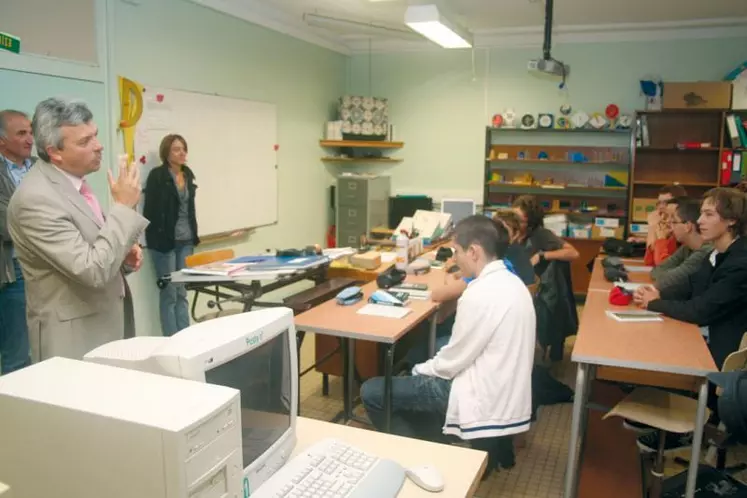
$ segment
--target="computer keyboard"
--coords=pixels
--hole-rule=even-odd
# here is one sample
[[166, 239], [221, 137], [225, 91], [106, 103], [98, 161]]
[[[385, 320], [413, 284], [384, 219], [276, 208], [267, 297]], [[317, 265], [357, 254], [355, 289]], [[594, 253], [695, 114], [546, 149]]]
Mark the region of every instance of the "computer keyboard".
[[405, 472], [402, 466], [393, 461], [377, 457], [336, 439], [325, 439], [314, 445], [288, 462], [269, 479], [251, 494], [252, 498], [393, 498], [397, 496], [405, 478]]

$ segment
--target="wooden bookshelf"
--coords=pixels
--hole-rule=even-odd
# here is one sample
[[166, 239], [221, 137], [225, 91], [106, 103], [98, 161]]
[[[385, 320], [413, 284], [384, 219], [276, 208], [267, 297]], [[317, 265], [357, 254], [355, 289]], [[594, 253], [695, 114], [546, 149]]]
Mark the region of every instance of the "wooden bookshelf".
[[358, 158], [336, 157], [323, 157], [321, 160], [325, 162], [348, 163], [397, 163], [402, 162], [402, 159], [397, 158], [381, 157], [376, 157], [368, 158], [364, 157]]
[[364, 141], [342, 140], [320, 140], [320, 144], [322, 147], [335, 148], [343, 148], [347, 147], [358, 148], [391, 149], [404, 148], [404, 142], [398, 141]]
[[[598, 217], [621, 218], [620, 224], [625, 227], [629, 208], [628, 196], [632, 153], [631, 130], [585, 128], [581, 129], [538, 129], [497, 128], [487, 127], [485, 141], [484, 196], [483, 205], [488, 211], [510, 205], [520, 195], [535, 195], [544, 206], [547, 214], [566, 214], [570, 222], [589, 226]], [[591, 238], [564, 237], [581, 253], [581, 257], [570, 265], [574, 294], [584, 295], [588, 288], [590, 275], [585, 265], [599, 253], [603, 240]], [[607, 183], [617, 179], [622, 180], [618, 186]]]
[[[683, 186], [691, 197], [697, 198], [707, 190], [719, 185], [721, 155], [724, 149], [725, 111], [702, 109], [694, 110], [673, 110], [653, 111], [639, 111], [636, 116], [635, 145], [632, 161], [630, 207], [632, 213], [634, 199], [656, 199], [661, 187], [677, 183]], [[696, 142], [708, 145], [701, 148], [691, 149], [679, 148], [677, 143]]]

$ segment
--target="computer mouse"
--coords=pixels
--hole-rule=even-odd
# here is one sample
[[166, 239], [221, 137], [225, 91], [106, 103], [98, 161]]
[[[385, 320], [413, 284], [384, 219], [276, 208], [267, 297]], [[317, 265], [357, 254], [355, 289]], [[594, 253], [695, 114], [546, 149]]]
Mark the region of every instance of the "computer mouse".
[[406, 470], [406, 475], [419, 487], [430, 492], [441, 492], [444, 488], [444, 484], [443, 479], [439, 471], [435, 467], [428, 465], [424, 465], [407, 469]]

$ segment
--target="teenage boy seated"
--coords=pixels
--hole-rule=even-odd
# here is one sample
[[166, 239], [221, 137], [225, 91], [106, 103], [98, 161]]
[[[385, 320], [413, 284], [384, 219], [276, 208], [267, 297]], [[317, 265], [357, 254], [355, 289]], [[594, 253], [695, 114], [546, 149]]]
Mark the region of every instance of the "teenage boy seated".
[[[700, 215], [701, 203], [695, 199], [683, 198], [677, 198], [668, 202], [667, 211], [672, 234], [680, 246], [672, 255], [652, 270], [651, 277], [655, 282], [656, 288], [660, 291], [669, 286], [679, 286], [684, 284], [713, 250], [713, 246], [709, 242], [705, 242], [699, 230], [698, 221]], [[664, 241], [657, 241], [657, 245]]]
[[653, 286], [639, 288], [634, 297], [636, 303], [645, 308], [679, 320], [699, 325], [708, 342], [709, 349], [719, 369], [727, 356], [737, 349], [747, 328], [747, 239], [744, 235], [747, 230], [747, 198], [744, 193], [732, 188], [715, 188], [705, 193], [698, 224], [703, 241], [711, 243], [714, 249], [694, 273], [676, 285], [668, 285], [660, 290]]
[[[525, 284], [507, 268], [502, 260], [509, 242], [508, 234], [504, 227], [481, 215], [476, 215], [464, 219], [456, 225], [454, 236], [455, 260], [465, 276], [474, 278], [459, 299], [453, 333], [448, 343], [431, 359], [414, 367], [410, 377], [395, 376], [391, 381], [391, 432], [398, 435], [440, 441], [442, 434], [454, 435], [466, 440], [498, 437], [524, 432], [529, 429], [531, 413], [531, 375], [535, 343], [535, 315], [533, 301]], [[385, 430], [384, 377], [367, 380], [361, 387], [361, 398], [370, 420], [378, 430]]]

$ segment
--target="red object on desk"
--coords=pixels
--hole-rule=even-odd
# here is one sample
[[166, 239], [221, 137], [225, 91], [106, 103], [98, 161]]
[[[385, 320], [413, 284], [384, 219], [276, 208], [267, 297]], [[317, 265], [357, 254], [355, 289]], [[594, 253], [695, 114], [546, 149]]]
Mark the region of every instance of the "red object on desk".
[[610, 304], [618, 306], [628, 306], [632, 301], [632, 295], [625, 292], [619, 287], [615, 286], [611, 290], [609, 294], [609, 300]]

